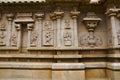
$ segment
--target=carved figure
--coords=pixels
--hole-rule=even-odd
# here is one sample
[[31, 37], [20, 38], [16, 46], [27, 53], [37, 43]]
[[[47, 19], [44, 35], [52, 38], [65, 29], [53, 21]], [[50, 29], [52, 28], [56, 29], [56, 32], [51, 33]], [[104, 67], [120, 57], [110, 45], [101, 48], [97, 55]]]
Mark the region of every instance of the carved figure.
[[51, 25], [50, 21], [45, 21], [44, 28], [46, 30], [50, 30], [51, 29]]
[[38, 37], [36, 32], [34, 30], [31, 35], [30, 45], [33, 47], [34, 46], [36, 46], [37, 39]]
[[67, 32], [65, 33], [64, 34], [64, 43], [67, 47], [68, 46], [72, 45], [72, 39], [71, 41], [72, 38], [71, 33]]
[[45, 44], [47, 45], [51, 45], [51, 42], [53, 38], [52, 35], [52, 33], [48, 31], [46, 31], [45, 38]]
[[70, 21], [69, 20], [65, 20], [65, 27], [66, 29], [70, 29]]
[[4, 32], [2, 30], [0, 33], [0, 46], [4, 46], [5, 44], [5, 39], [4, 41], [5, 37]]
[[14, 33], [11, 38], [12, 47], [13, 46], [17, 46], [17, 37], [15, 33]]

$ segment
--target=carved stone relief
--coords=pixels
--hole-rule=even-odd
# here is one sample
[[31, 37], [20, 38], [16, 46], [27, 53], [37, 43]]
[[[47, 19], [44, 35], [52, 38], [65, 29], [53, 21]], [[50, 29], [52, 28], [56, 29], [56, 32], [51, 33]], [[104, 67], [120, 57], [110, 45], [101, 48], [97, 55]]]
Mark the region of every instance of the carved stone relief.
[[117, 38], [118, 36], [118, 45], [120, 45], [120, 29], [118, 32]]
[[103, 44], [102, 39], [100, 36], [96, 35], [92, 37], [90, 37], [90, 36], [86, 34], [86, 35], [81, 36], [80, 39], [80, 43], [82, 46], [89, 47], [87, 46], [93, 47], [97, 47]]
[[3, 24], [0, 26], [0, 46], [5, 46], [6, 45], [5, 40], [5, 36], [6, 38], [5, 33], [6, 27], [5, 26], [7, 25]]
[[65, 46], [69, 46], [72, 45], [72, 36], [70, 32], [66, 31], [64, 34], [64, 44]]
[[87, 15], [83, 20], [88, 30], [89, 34], [89, 35], [82, 36], [81, 39], [81, 45], [86, 45], [92, 47], [96, 47], [102, 45], [102, 38], [98, 36], [95, 36], [94, 33], [95, 29], [98, 25], [98, 24], [101, 20], [102, 19], [98, 18], [94, 12], [90, 12], [88, 13], [87, 14]]
[[64, 24], [64, 31], [63, 36], [64, 40], [63, 38], [64, 41], [64, 45], [67, 46], [71, 46], [72, 44], [72, 35], [71, 31], [70, 20], [65, 20], [64, 22], [65, 26]]
[[16, 47], [17, 45], [17, 34], [13, 33], [11, 37], [11, 45]]
[[37, 43], [37, 41], [38, 35], [36, 31], [32, 31], [31, 33], [30, 44], [31, 47], [35, 47]]
[[48, 44], [48, 46], [53, 45], [54, 41], [54, 36], [53, 32], [54, 34], [53, 29], [52, 21], [46, 21], [44, 22], [43, 31], [43, 45], [47, 46]]

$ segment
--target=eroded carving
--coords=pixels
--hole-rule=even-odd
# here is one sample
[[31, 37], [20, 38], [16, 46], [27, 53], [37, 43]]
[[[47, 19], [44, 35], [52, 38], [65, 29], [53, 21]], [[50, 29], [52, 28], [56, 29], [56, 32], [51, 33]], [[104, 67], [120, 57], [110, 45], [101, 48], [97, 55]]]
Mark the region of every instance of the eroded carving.
[[71, 29], [70, 24], [70, 20], [65, 20], [65, 29]]
[[12, 34], [11, 41], [11, 45], [13, 46], [17, 46], [17, 36], [14, 32], [14, 34]]
[[97, 47], [103, 44], [102, 39], [100, 36], [95, 36], [91, 37], [88, 35], [84, 35], [79, 38], [81, 38], [80, 43], [81, 45], [86, 47], [90, 46], [93, 47]]
[[[90, 44], [88, 45], [92, 47], [99, 46], [97, 44], [100, 43], [99, 45], [101, 44], [102, 46], [102, 43], [101, 38], [100, 38], [96, 36], [94, 36], [94, 33], [95, 29], [98, 25], [98, 24], [101, 20], [102, 19], [98, 18], [94, 12], [91, 12], [87, 13], [87, 15], [83, 20], [85, 24], [87, 27], [89, 34], [89, 36], [83, 37], [82, 41], [83, 45], [86, 44]], [[84, 41], [85, 41], [85, 42], [84, 43]]]
[[46, 31], [44, 35], [45, 36], [44, 39], [46, 41], [42, 41], [44, 42], [44, 45], [53, 45], [53, 33], [49, 31]]
[[50, 46], [48, 45], [53, 45], [54, 36], [53, 33], [53, 29], [52, 22], [50, 21], [45, 21], [43, 28], [43, 45], [44, 45], [48, 46], [46, 45]]
[[67, 46], [71, 46], [72, 44], [72, 36], [70, 32], [65, 32], [64, 35], [64, 45]]
[[0, 46], [5, 46], [5, 36], [3, 31], [0, 31]]
[[37, 41], [38, 36], [36, 31], [32, 31], [31, 33], [30, 44], [31, 47], [36, 47]]

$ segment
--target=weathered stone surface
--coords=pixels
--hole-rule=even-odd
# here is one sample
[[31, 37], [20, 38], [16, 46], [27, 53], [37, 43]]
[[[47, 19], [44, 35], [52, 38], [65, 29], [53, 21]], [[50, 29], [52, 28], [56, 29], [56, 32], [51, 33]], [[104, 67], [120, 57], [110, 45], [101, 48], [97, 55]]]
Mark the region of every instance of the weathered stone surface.
[[120, 1], [118, 0], [94, 0], [96, 1], [90, 0], [20, 0], [0, 0], [0, 80], [120, 80], [120, 34], [120, 5], [119, 7]]

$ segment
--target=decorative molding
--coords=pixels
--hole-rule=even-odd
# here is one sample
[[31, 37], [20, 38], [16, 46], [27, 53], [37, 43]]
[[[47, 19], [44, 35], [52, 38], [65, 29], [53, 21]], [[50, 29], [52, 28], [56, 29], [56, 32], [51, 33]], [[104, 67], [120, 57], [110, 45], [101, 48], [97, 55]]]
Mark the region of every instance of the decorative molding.
[[[88, 44], [89, 46], [93, 47], [97, 46], [97, 43], [101, 43], [102, 46], [102, 41], [100, 37], [94, 36], [94, 33], [95, 29], [98, 25], [101, 20], [102, 19], [98, 18], [94, 12], [88, 12], [86, 17], [84, 18], [83, 19], [84, 23], [86, 26], [88, 30], [89, 34], [90, 35], [82, 37], [82, 44]], [[85, 43], [84, 42], [85, 40]]]
[[14, 17], [14, 14], [8, 14], [7, 17], [8, 21], [12, 21]]
[[15, 24], [15, 27], [17, 31], [20, 31], [21, 27], [21, 25], [19, 24]]
[[34, 28], [34, 24], [32, 23], [28, 23], [27, 25], [27, 29], [30, 30], [32, 30]]
[[57, 10], [53, 13], [55, 14], [57, 19], [61, 19], [62, 18], [64, 13], [59, 6], [58, 8], [57, 6]]
[[78, 9], [75, 7], [73, 7], [73, 9], [70, 13], [71, 17], [74, 19], [75, 17], [75, 19], [79, 16], [80, 12], [76, 10]]

